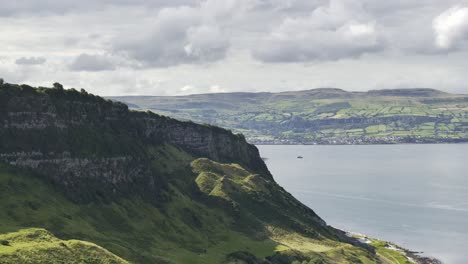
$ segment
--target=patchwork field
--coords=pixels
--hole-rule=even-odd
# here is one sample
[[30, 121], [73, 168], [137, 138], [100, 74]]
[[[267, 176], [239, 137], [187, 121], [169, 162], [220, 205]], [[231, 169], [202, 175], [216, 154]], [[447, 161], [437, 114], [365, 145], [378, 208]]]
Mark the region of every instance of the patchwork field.
[[468, 95], [456, 95], [430, 89], [379, 90], [366, 92], [349, 92], [338, 89], [316, 89], [304, 91], [275, 93], [231, 93], [207, 94], [167, 97], [142, 96], [122, 97], [111, 97], [111, 99], [126, 103], [132, 108], [140, 110], [148, 110], [181, 119], [221, 126], [245, 135], [249, 142], [260, 144], [360, 144], [464, 142], [468, 141]]

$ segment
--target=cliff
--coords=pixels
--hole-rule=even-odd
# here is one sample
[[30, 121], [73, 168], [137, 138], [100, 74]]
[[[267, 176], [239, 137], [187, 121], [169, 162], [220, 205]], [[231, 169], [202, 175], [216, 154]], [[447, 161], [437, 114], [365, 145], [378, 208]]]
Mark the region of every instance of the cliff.
[[65, 194], [76, 200], [90, 201], [95, 196], [128, 194], [133, 192], [156, 196], [165, 183], [158, 170], [151, 165], [152, 160], [156, 159], [155, 154], [150, 153], [149, 148], [169, 144], [188, 152], [195, 157], [203, 157], [222, 162], [236, 162], [254, 171], [271, 178], [270, 173], [261, 159], [255, 146], [248, 144], [242, 136], [220, 128], [179, 121], [147, 112], [129, 111], [126, 105], [105, 100], [82, 91], [44, 88], [37, 89], [24, 85], [3, 84], [0, 90], [0, 160], [12, 165], [33, 169], [64, 188]]

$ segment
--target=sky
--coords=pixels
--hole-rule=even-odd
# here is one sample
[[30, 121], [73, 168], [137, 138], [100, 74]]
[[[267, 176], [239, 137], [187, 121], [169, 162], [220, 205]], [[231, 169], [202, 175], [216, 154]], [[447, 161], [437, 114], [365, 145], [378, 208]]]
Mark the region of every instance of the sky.
[[468, 0], [244, 0], [0, 0], [0, 78], [11, 83], [24, 83], [36, 86], [50, 86], [57, 81], [67, 87], [82, 88], [99, 95], [178, 95], [215, 92], [264, 91], [276, 92], [331, 87], [355, 91], [397, 88], [432, 88], [455, 93], [468, 93]]

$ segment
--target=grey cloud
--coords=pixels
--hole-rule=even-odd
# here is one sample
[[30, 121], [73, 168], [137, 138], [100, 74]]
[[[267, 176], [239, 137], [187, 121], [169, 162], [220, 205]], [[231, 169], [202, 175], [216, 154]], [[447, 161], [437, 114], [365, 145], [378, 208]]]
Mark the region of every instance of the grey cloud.
[[436, 46], [440, 49], [447, 50], [452, 50], [457, 48], [461, 45], [468, 40], [468, 7], [455, 6], [447, 10], [442, 13], [433, 20], [433, 26], [435, 37], [435, 42]]
[[79, 12], [102, 9], [109, 7], [122, 6], [143, 6], [147, 8], [157, 8], [170, 6], [187, 5], [192, 5], [198, 1], [196, 0], [173, 0], [169, 1], [161, 0], [98, 0], [100, 1], [92, 0], [83, 0], [79, 1], [73, 0], [40, 0], [42, 1], [31, 0], [7, 1], [2, 0], [0, 7], [0, 16], [13, 16], [17, 14], [32, 14], [36, 15], [59, 14], [63, 14], [73, 12]]
[[[229, 47], [229, 41], [218, 24], [214, 23], [210, 23], [211, 16], [206, 16], [205, 5], [195, 7], [184, 6], [176, 8], [170, 8], [162, 9], [158, 14], [149, 32], [143, 32], [138, 36], [132, 36], [120, 37], [114, 46], [115, 51], [137, 61], [145, 67], [164, 67], [182, 64], [187, 64], [211, 62], [223, 59]], [[225, 11], [217, 5], [218, 11]], [[217, 14], [212, 13], [213, 17]]]
[[45, 63], [46, 62], [46, 58], [42, 57], [22, 57], [20, 58], [19, 58], [14, 62], [18, 65], [40, 65]]
[[[310, 6], [303, 10], [309, 10], [308, 14], [300, 13], [297, 8], [303, 6], [304, 1], [292, 1], [287, 1], [288, 8], [281, 9], [280, 16], [282, 22], [273, 26], [267, 36], [258, 37], [256, 45], [251, 48], [251, 53], [254, 58], [263, 62], [302, 62], [335, 60], [353, 58], [358, 58], [365, 54], [387, 52], [394, 54], [416, 55], [429, 56], [468, 50], [468, 2], [464, 1], [467, 5], [460, 7], [460, 1], [454, 0], [439, 1], [435, 0], [420, 0], [408, 1], [404, 0], [386, 1], [364, 0], [333, 0], [327, 1], [320, 6]], [[357, 29], [363, 33], [352, 36], [351, 31], [357, 32], [351, 28]]]
[[365, 13], [361, 5], [353, 3], [349, 1], [335, 1], [331, 0], [329, 5], [315, 9], [310, 15], [296, 18], [287, 18], [266, 37], [262, 44], [253, 50], [253, 57], [265, 62], [302, 62], [318, 60], [335, 60], [347, 58], [355, 58], [367, 53], [373, 53], [382, 50], [384, 41], [381, 39], [376, 22], [371, 19], [369, 15]]
[[[86, 87], [108, 87], [103, 93], [114, 93], [134, 86], [133, 94], [142, 93], [150, 94], [173, 93], [173, 89], [183, 87], [189, 83], [203, 91], [216, 83], [228, 91], [239, 89], [258, 89], [263, 90], [333, 86], [351, 89], [385, 88], [400, 87], [393, 82], [403, 75], [401, 83], [452, 89], [466, 89], [466, 75], [468, 44], [464, 23], [434, 28], [435, 19], [454, 6], [467, 7], [468, 0], [395, 0], [389, 1], [367, 0], [109, 0], [22, 0], [12, 1], [0, 0], [0, 22], [3, 26], [0, 41], [7, 49], [0, 49], [0, 56], [5, 57], [0, 64], [1, 70], [7, 79], [16, 82], [32, 82], [40, 85], [49, 84], [51, 75], [62, 83], [77, 84]], [[48, 59], [42, 67], [16, 67], [17, 54], [40, 54]], [[140, 80], [164, 79], [164, 85], [159, 86], [152, 83], [139, 85]], [[447, 40], [445, 46], [437, 44], [437, 37]], [[210, 67], [198, 67], [206, 63], [210, 63]], [[117, 82], [116, 73], [122, 77]], [[286, 65], [276, 62], [291, 62]], [[68, 63], [64, 58], [72, 58]]]
[[77, 57], [74, 60], [69, 66], [69, 69], [73, 71], [87, 71], [91, 72], [106, 71], [115, 70], [116, 66], [114, 62], [107, 56], [103, 55], [96, 55], [82, 54]]
[[261, 0], [256, 2], [256, 10], [269, 9], [291, 13], [297, 13], [308, 12], [318, 7], [319, 6], [327, 4], [329, 0], [311, 0], [307, 1], [301, 0]]
[[425, 6], [418, 2], [419, 6], [412, 4], [398, 6], [389, 13], [379, 20], [383, 26], [383, 34], [385, 34], [388, 48], [406, 55], [417, 55], [428, 56], [452, 53], [467, 50], [468, 38], [468, 9], [456, 4], [457, 1], [436, 1], [428, 0]]

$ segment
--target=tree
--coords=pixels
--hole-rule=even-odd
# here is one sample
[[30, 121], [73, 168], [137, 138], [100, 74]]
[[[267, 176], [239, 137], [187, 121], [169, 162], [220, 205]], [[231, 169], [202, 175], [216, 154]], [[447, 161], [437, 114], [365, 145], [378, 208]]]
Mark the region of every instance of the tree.
[[4, 83], [4, 79], [0, 78], [0, 85], [1, 87]]
[[57, 82], [53, 84], [53, 86], [55, 89], [62, 90], [64, 89], [62, 84], [61, 84]]

